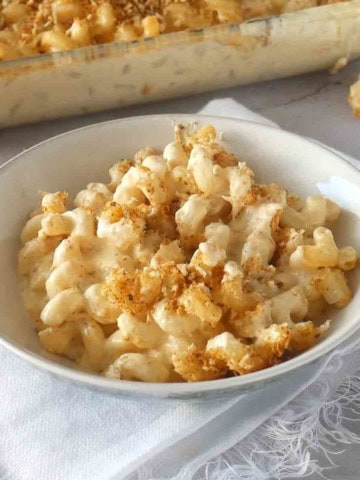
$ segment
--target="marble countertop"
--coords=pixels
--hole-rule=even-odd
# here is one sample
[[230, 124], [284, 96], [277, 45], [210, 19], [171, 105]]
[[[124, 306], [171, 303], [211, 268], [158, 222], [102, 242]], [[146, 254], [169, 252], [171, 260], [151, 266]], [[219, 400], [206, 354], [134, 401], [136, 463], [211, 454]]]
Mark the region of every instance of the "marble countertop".
[[[249, 108], [276, 122], [283, 128], [305, 136], [311, 137], [354, 157], [360, 159], [360, 119], [354, 117], [347, 102], [349, 86], [356, 80], [360, 71], [360, 60], [353, 63], [333, 77], [325, 72], [279, 80], [253, 85], [240, 87], [191, 97], [121, 109], [84, 116], [63, 119], [41, 124], [17, 127], [0, 131], [0, 165], [24, 149], [57, 134], [93, 123], [129, 116], [158, 113], [196, 113], [210, 100], [214, 98], [231, 97]], [[346, 448], [345, 452], [336, 459], [340, 467], [328, 473], [331, 480], [358, 480], [360, 467], [359, 446], [355, 444]], [[319, 476], [311, 476], [308, 480], [317, 480]], [[358, 431], [360, 436], [360, 424]]]

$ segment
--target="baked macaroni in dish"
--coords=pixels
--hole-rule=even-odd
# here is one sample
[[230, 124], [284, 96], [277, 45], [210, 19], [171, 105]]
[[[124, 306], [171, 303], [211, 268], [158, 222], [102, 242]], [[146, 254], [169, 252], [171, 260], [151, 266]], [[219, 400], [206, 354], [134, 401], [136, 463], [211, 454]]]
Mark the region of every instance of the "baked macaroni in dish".
[[279, 185], [258, 183], [251, 168], [226, 151], [219, 142], [214, 127], [179, 126], [175, 127], [175, 141], [167, 145], [162, 152], [150, 147], [138, 151], [133, 158], [120, 161], [110, 168], [110, 183], [91, 183], [78, 193], [69, 208], [67, 192], [43, 193], [41, 208], [32, 213], [21, 233], [22, 248], [17, 259], [25, 306], [39, 333], [40, 342], [46, 351], [73, 359], [81, 369], [100, 373], [112, 378], [150, 382], [201, 381], [246, 374], [275, 365], [311, 347], [329, 327], [326, 311], [328, 307], [344, 308], [352, 298], [345, 273], [356, 266], [358, 257], [352, 246], [337, 247], [330, 227], [341, 212], [336, 204], [320, 195], [312, 195], [303, 200]]
[[237, 23], [254, 18], [258, 18], [301, 10], [327, 4], [338, 3], [343, 0], [112, 0], [108, 1], [98, 0], [2, 0], [0, 8], [0, 61], [46, 53], [58, 52], [95, 44], [122, 41], [130, 41], [157, 36], [164, 32], [174, 32], [187, 29], [196, 29], [220, 24]]

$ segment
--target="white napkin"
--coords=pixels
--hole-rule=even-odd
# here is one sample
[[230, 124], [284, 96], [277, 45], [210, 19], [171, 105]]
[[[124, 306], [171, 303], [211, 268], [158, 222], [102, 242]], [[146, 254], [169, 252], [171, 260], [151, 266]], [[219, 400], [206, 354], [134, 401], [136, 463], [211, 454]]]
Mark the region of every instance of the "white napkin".
[[[341, 402], [344, 396], [336, 392], [338, 385], [355, 372], [360, 360], [360, 342], [354, 338], [331, 355], [277, 383], [247, 395], [235, 395], [225, 400], [164, 401], [150, 400], [132, 400], [91, 391], [37, 370], [0, 347], [0, 480], [104, 480], [129, 478], [146, 480], [155, 479], [189, 480], [194, 478], [214, 480], [236, 478], [252, 480], [292, 477], [302, 478], [307, 473], [322, 469], [312, 461], [310, 447], [322, 445], [324, 433], [331, 437], [336, 420], [337, 441], [358, 441], [348, 426], [342, 425], [341, 420], [345, 407]], [[231, 99], [211, 101], [201, 113], [231, 116], [274, 125]], [[318, 428], [320, 416], [334, 393], [341, 398], [330, 400], [342, 411], [322, 424], [322, 431]], [[352, 395], [358, 395], [357, 385], [354, 381]]]

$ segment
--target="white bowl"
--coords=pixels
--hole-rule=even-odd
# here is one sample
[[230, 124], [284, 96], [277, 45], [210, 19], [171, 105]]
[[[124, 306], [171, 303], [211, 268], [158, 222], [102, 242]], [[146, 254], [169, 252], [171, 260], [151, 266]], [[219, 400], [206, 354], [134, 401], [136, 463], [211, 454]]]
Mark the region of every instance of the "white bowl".
[[0, 287], [0, 343], [16, 354], [33, 364], [57, 375], [91, 387], [127, 395], [137, 394], [165, 397], [212, 396], [259, 387], [265, 383], [278, 379], [316, 360], [337, 346], [358, 328], [360, 321], [360, 273], [358, 268], [351, 276], [351, 284], [355, 294], [352, 302], [344, 309], [330, 314], [334, 321], [328, 334], [314, 347], [293, 359], [271, 368], [243, 376], [198, 383], [156, 384], [113, 380], [77, 371], [67, 362], [56, 357], [44, 356], [32, 324], [25, 314], [19, 292], [16, 266], [19, 247], [19, 234], [28, 214], [39, 202], [39, 190], [48, 191], [67, 190], [73, 195], [91, 181], [107, 181], [107, 169], [118, 160], [133, 155], [135, 151], [147, 145], [162, 147], [172, 139], [174, 122], [213, 124], [222, 133], [225, 145], [242, 160], [247, 161], [261, 181], [283, 183], [289, 190], [301, 195], [313, 194], [320, 191], [337, 202], [344, 209], [335, 231], [337, 243], [341, 246], [349, 244], [360, 250], [360, 173], [346, 161], [327, 149], [313, 142], [282, 130], [253, 123], [217, 117], [184, 115], [142, 116], [141, 117], [112, 121], [75, 130], [48, 140], [20, 154], [0, 168], [0, 208], [1, 230], [0, 267], [2, 279]]

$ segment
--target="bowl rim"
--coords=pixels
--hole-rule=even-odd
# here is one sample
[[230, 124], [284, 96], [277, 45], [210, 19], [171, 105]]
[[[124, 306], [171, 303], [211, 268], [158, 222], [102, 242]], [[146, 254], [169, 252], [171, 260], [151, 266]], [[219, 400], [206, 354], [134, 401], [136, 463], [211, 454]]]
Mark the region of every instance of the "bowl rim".
[[[0, 344], [7, 349], [36, 367], [71, 381], [95, 388], [116, 391], [120, 394], [132, 394], [142, 396], [163, 397], [195, 395], [208, 392], [235, 390], [253, 386], [262, 382], [274, 381], [284, 375], [314, 362], [334, 350], [352, 335], [360, 329], [360, 320], [358, 327], [346, 330], [335, 339], [328, 338], [303, 353], [291, 359], [274, 366], [244, 375], [208, 381], [188, 383], [184, 382], [164, 383], [142, 382], [112, 379], [96, 374], [81, 371], [59, 363], [20, 347], [7, 339], [0, 333]], [[81, 131], [102, 128], [112, 124], [117, 124], [147, 120], [168, 119], [172, 122], [177, 118], [181, 121], [193, 122], [197, 120], [215, 123], [223, 120], [238, 124], [252, 124], [261, 129], [274, 131], [290, 138], [295, 138], [324, 151], [337, 163], [346, 164], [360, 180], [360, 171], [350, 162], [338, 152], [317, 141], [277, 127], [258, 122], [223, 116], [181, 113], [168, 113], [162, 114], [135, 116], [116, 119], [92, 124], [64, 132], [40, 142], [20, 152], [0, 166], [0, 176], [30, 152], [40, 149], [45, 144], [61, 141], [62, 137], [76, 135]]]

